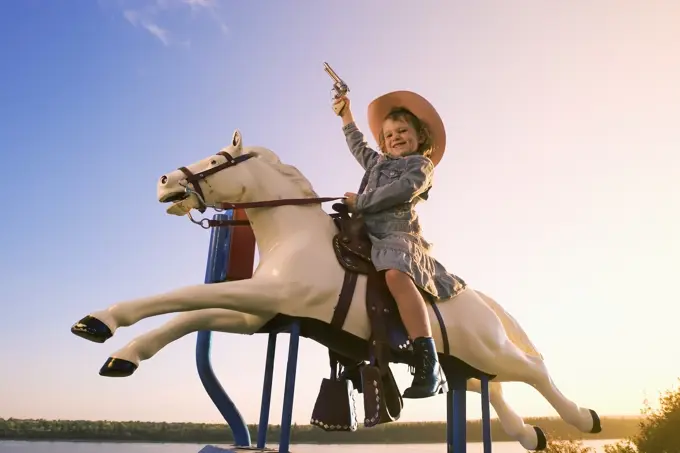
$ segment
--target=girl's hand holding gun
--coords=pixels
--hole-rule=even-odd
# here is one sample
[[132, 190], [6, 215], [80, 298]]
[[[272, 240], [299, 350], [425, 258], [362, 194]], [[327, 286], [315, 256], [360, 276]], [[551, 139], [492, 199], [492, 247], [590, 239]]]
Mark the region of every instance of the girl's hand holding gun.
[[354, 120], [350, 107], [350, 99], [346, 96], [335, 97], [333, 104], [334, 111], [338, 111], [338, 109], [341, 109], [338, 114], [341, 118], [344, 126], [353, 122]]

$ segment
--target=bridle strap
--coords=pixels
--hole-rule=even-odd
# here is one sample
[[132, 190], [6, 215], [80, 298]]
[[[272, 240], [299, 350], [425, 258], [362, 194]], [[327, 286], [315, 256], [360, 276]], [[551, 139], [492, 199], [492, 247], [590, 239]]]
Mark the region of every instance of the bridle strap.
[[187, 180], [187, 184], [192, 183], [194, 191], [199, 195], [201, 199], [205, 199], [201, 186], [198, 183], [199, 180], [195, 178], [195, 176], [188, 168], [184, 167], [177, 168], [185, 175]]
[[[304, 205], [317, 204], [344, 199], [344, 197], [314, 197], [310, 198], [293, 198], [251, 202], [234, 203], [226, 202], [215, 203], [211, 206], [204, 205], [200, 211], [203, 212], [208, 207], [224, 210], [225, 209], [267, 208], [271, 207], [288, 206], [299, 206]], [[216, 154], [225, 157], [226, 162], [207, 169], [195, 174], [185, 167], [178, 168], [186, 177], [187, 185], [192, 184], [194, 192], [203, 200], [206, 200], [199, 182], [209, 176], [222, 170], [236, 165], [255, 156], [250, 153], [244, 154], [235, 158], [225, 151], [220, 151]], [[192, 221], [206, 228], [219, 226], [236, 225], [242, 226], [251, 224], [246, 220], [225, 220], [225, 221], [205, 219], [199, 222], [194, 220], [190, 217]]]
[[223, 156], [226, 158], [226, 162], [207, 169], [195, 174], [192, 174], [184, 167], [186, 171], [182, 170], [188, 178], [188, 182], [192, 182], [201, 180], [224, 169], [234, 166], [255, 156], [253, 154], [249, 153], [241, 155], [235, 158], [225, 151], [221, 151], [215, 154]]
[[195, 174], [190, 171], [187, 167], [181, 167], [177, 168], [186, 176], [187, 185], [192, 184], [194, 192], [203, 200], [205, 199], [202, 189], [199, 182], [209, 176], [227, 168], [237, 165], [238, 164], [255, 156], [250, 153], [244, 154], [235, 158], [225, 151], [220, 151], [215, 154], [225, 157], [226, 162], [207, 169]]

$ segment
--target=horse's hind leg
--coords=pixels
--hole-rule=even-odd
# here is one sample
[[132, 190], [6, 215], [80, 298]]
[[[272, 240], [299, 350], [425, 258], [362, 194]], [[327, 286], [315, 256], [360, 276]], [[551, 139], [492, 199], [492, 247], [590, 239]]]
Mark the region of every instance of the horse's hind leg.
[[[505, 433], [513, 439], [517, 441], [527, 450], [544, 450], [547, 445], [546, 437], [542, 430], [538, 427], [525, 424], [523, 420], [513, 409], [509, 407], [504, 399], [500, 382], [489, 381], [489, 399], [498, 417], [498, 419]], [[467, 383], [467, 390], [472, 392], [481, 393], [481, 382], [476, 379], [469, 379]]]
[[546, 368], [541, 361], [544, 371], [544, 376], [536, 382], [529, 382], [551, 405], [558, 413], [563, 420], [585, 433], [598, 433], [602, 431], [601, 422], [599, 416], [594, 410], [580, 407], [561, 393], [550, 377]]
[[203, 309], [177, 315], [159, 327], [137, 337], [129, 342], [122, 348], [111, 355], [100, 371], [100, 375], [110, 377], [123, 377], [130, 376], [138, 367], [141, 361], [150, 359], [164, 347], [190, 333], [201, 330], [207, 330], [231, 333], [246, 334], [251, 334], [258, 330], [268, 320], [265, 318], [224, 309]]
[[498, 381], [519, 381], [529, 384], [541, 393], [564, 421], [583, 432], [590, 433], [599, 433], [601, 429], [599, 417], [596, 412], [590, 409], [580, 407], [563, 395], [554, 384], [541, 357], [533, 356], [525, 353], [510, 342], [506, 342], [506, 346], [497, 352], [495, 358], [495, 367]]

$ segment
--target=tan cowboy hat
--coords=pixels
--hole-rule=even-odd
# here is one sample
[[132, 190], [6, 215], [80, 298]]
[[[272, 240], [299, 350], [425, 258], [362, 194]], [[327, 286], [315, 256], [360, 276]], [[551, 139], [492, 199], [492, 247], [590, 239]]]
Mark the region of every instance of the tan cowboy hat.
[[384, 119], [393, 108], [400, 107], [406, 108], [426, 124], [430, 132], [433, 147], [430, 158], [435, 166], [438, 164], [444, 154], [446, 142], [446, 134], [444, 125], [441, 118], [434, 107], [423, 97], [413, 92], [407, 91], [394, 91], [381, 96], [377, 98], [368, 105], [368, 120], [371, 131], [376, 142], [379, 143], [379, 137]]

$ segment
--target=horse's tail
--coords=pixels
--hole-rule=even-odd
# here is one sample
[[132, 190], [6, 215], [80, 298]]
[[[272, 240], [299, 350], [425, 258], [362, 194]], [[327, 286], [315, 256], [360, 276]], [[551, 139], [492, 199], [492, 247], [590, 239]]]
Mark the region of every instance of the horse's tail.
[[530, 340], [525, 332], [516, 320], [508, 313], [493, 299], [480, 291], [475, 289], [475, 291], [496, 314], [499, 317], [509, 339], [519, 348], [524, 352], [529, 355], [539, 358], [543, 361], [543, 357]]

